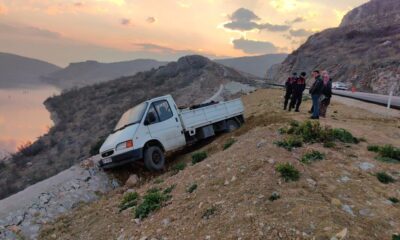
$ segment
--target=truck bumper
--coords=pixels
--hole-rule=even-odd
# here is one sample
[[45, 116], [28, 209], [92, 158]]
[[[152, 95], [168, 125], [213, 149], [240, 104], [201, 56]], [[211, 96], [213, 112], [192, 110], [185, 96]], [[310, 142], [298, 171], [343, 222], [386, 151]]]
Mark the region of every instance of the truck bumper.
[[100, 160], [99, 163], [99, 167], [100, 167], [104, 169], [108, 169], [120, 166], [133, 162], [137, 160], [143, 159], [143, 150], [141, 147], [140, 149], [136, 149], [117, 155], [111, 156], [111, 157], [107, 159], [107, 163], [105, 163], [104, 159]]

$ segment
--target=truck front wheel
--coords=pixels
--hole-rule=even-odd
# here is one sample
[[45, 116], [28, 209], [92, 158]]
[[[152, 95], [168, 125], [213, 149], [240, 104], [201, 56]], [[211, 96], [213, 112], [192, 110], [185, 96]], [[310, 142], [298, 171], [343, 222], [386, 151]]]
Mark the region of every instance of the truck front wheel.
[[156, 146], [151, 146], [146, 149], [144, 155], [144, 163], [147, 169], [151, 171], [160, 171], [164, 169], [165, 161], [164, 153], [163, 152], [160, 147]]

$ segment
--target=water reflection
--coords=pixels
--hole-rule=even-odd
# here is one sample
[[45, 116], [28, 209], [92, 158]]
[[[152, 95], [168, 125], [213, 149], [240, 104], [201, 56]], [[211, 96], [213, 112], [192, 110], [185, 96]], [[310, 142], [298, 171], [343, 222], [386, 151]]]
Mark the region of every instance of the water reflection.
[[16, 150], [17, 146], [28, 141], [34, 141], [38, 137], [47, 132], [49, 127], [53, 124], [50, 118], [50, 114], [43, 105], [43, 103], [48, 97], [59, 93], [60, 91], [56, 88], [52, 86], [41, 86], [40, 88], [30, 89], [0, 89], [0, 151], [5, 150], [11, 152]]

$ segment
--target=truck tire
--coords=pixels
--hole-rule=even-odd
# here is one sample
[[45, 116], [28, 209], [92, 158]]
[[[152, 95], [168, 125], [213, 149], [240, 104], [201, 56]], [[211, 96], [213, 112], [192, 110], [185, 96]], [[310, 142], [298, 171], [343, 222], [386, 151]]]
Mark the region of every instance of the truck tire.
[[229, 119], [227, 122], [227, 123], [226, 127], [227, 125], [226, 131], [228, 132], [232, 132], [240, 127], [240, 126], [237, 121], [233, 119]]
[[151, 146], [145, 150], [144, 157], [144, 163], [147, 169], [151, 171], [160, 171], [164, 169], [165, 161], [164, 153], [163, 152], [160, 147], [156, 146]]

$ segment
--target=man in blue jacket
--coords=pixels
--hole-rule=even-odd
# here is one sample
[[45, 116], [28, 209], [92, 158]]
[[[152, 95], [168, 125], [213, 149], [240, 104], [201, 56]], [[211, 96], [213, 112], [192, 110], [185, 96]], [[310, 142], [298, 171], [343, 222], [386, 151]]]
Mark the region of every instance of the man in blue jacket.
[[322, 94], [324, 86], [323, 81], [321, 77], [320, 73], [318, 70], [314, 70], [312, 74], [315, 80], [311, 87], [310, 88], [309, 93], [311, 94], [313, 105], [313, 112], [311, 117], [309, 118], [314, 119], [319, 119], [320, 98]]

